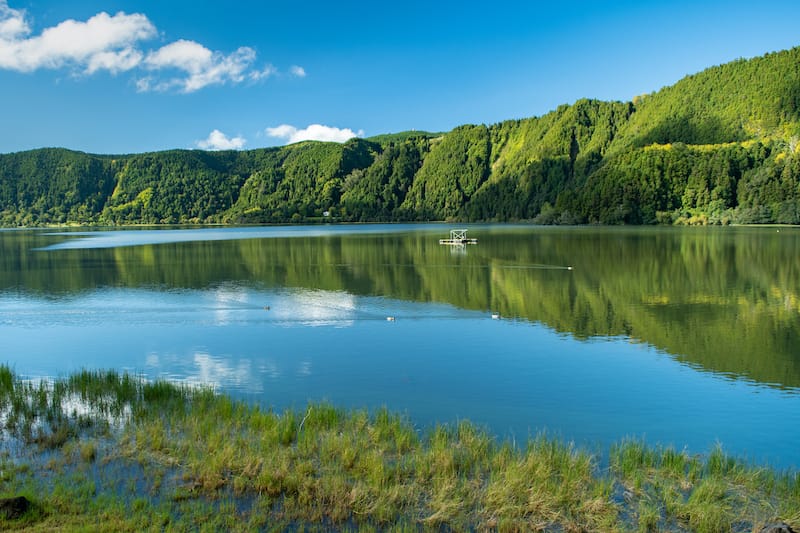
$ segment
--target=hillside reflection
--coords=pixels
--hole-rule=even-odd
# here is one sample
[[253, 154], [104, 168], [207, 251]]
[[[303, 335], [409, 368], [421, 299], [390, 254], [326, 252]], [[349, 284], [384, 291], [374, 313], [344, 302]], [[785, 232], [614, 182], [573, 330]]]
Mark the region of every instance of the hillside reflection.
[[[458, 254], [439, 244], [436, 236], [419, 230], [401, 234], [362, 234], [190, 242], [98, 249], [35, 250], [65, 239], [39, 232], [0, 232], [0, 290], [41, 298], [68, 298], [104, 287], [156, 288], [165, 290], [218, 288], [220, 297], [235, 301], [238, 295], [225, 289], [230, 284], [270, 288], [302, 288], [312, 301], [316, 290], [336, 292], [338, 307], [352, 306], [348, 295], [373, 295], [420, 302], [441, 302], [468, 309], [496, 312], [505, 317], [535, 321], [576, 337], [623, 336], [655, 346], [698, 368], [739, 376], [782, 388], [800, 388], [800, 232], [796, 228], [638, 229], [480, 227], [470, 231], [480, 242]], [[308, 321], [325, 321], [325, 316], [307, 316]]]

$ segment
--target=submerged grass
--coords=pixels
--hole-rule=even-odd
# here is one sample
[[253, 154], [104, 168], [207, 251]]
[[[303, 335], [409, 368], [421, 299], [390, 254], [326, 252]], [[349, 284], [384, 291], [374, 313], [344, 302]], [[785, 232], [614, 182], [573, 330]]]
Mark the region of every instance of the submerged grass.
[[725, 454], [720, 446], [715, 447], [706, 457], [692, 456], [685, 452], [678, 452], [671, 448], [648, 447], [642, 441], [628, 441], [613, 447], [610, 456], [611, 472], [623, 486], [626, 499], [634, 509], [640, 531], [656, 531], [664, 528], [684, 526], [686, 530], [702, 533], [759, 530], [764, 524], [781, 520], [797, 528], [800, 506], [800, 475], [795, 472], [782, 472], [750, 465]]
[[727, 456], [719, 447], [703, 458], [630, 440], [613, 447], [608, 468], [600, 468], [594, 455], [547, 436], [534, 437], [523, 448], [499, 441], [468, 422], [436, 426], [422, 436], [405, 417], [387, 411], [346, 411], [324, 403], [278, 413], [202, 389], [192, 389], [163, 382], [151, 383], [116, 372], [83, 372], [48, 384], [21, 381], [6, 367], [0, 365], [0, 418], [5, 452], [0, 458], [0, 497], [25, 495], [34, 505], [21, 519], [0, 518], [0, 529], [175, 530], [238, 530], [541, 531], [752, 531], [775, 519], [800, 527], [800, 478], [798, 474], [754, 467]]

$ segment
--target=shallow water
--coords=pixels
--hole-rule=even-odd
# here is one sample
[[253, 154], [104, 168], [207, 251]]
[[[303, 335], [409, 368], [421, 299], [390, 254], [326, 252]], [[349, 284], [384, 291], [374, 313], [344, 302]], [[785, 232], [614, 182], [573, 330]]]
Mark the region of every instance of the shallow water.
[[437, 244], [450, 228], [440, 225], [296, 227], [56, 232], [40, 231], [0, 231], [0, 358], [25, 377], [60, 376], [81, 368], [117, 368], [149, 377], [208, 384], [248, 400], [279, 408], [324, 399], [346, 407], [388, 407], [405, 413], [420, 427], [467, 418], [517, 442], [544, 430], [598, 451], [629, 435], [702, 453], [719, 441], [727, 451], [756, 461], [798, 468], [800, 457], [800, 231], [791, 228], [635, 229], [468, 226], [479, 244], [458, 249]]

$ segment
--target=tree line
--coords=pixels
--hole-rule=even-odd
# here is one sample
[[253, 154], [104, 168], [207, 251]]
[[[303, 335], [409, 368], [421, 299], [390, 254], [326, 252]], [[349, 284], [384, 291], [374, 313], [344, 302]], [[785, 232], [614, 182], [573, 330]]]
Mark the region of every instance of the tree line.
[[338, 143], [305, 142], [278, 148], [215, 152], [180, 150], [120, 156], [95, 155], [61, 149], [44, 149], [0, 155], [0, 225], [9, 226], [61, 224], [282, 223], [288, 222], [448, 220], [471, 221], [530, 221], [546, 224], [661, 224], [800, 223], [800, 47], [713, 67], [651, 94], [638, 96], [630, 102], [607, 102], [584, 99], [537, 117], [488, 125], [464, 125], [442, 134], [412, 131]]

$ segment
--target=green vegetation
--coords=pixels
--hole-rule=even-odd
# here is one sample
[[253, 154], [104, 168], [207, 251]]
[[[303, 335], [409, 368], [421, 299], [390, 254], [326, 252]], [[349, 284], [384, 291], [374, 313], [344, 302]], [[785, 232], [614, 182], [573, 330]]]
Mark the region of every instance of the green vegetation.
[[796, 527], [800, 522], [800, 476], [793, 472], [778, 472], [741, 463], [715, 448], [706, 458], [625, 441], [611, 450], [609, 467], [601, 467], [597, 457], [542, 435], [521, 446], [497, 441], [467, 422], [432, 428], [422, 436], [405, 418], [382, 409], [370, 414], [364, 411], [346, 412], [326, 404], [310, 404], [305, 410], [276, 413], [211, 392], [161, 382], [151, 383], [113, 372], [84, 372], [48, 383], [34, 383], [20, 379], [7, 366], [0, 366], [0, 411], [3, 415], [0, 466], [0, 497], [25, 496], [33, 505], [20, 519], [0, 518], [3, 530], [85, 529], [114, 531], [179, 530], [381, 529], [395, 531], [486, 530], [509, 531], [549, 530], [570, 531], [751, 531], [777, 519]]
[[441, 135], [414, 131], [351, 140], [344, 144], [309, 142], [279, 148], [232, 152], [173, 151], [121, 156], [99, 156], [58, 149], [43, 149], [0, 156], [0, 225], [174, 223], [263, 223], [267, 222], [440, 220], [497, 221], [530, 220], [545, 224], [659, 224], [800, 223], [800, 47], [748, 60], [739, 60], [686, 77], [674, 85], [625, 103], [581, 100], [539, 117], [490, 125], [462, 126]]
[[[322, 238], [280, 238], [169, 244], [42, 253], [34, 250], [65, 239], [38, 231], [0, 232], [0, 290], [25, 293], [38, 298], [71, 297], [103, 287], [140, 287], [163, 286], [202, 290], [234, 280], [257, 286], [318, 289], [423, 302], [443, 302], [465, 309], [499, 312], [503, 316], [521, 318], [579, 338], [599, 336], [626, 336], [654, 346], [693, 366], [724, 374], [746, 377], [771, 386], [800, 387], [800, 319], [800, 276], [797, 258], [800, 253], [800, 233], [794, 229], [751, 228], [483, 228], [476, 235], [481, 243], [459, 257], [437, 243], [440, 234], [326, 236]], [[527, 268], [533, 265], [574, 265], [573, 270]]]

